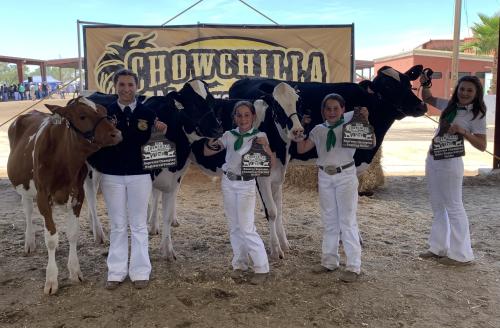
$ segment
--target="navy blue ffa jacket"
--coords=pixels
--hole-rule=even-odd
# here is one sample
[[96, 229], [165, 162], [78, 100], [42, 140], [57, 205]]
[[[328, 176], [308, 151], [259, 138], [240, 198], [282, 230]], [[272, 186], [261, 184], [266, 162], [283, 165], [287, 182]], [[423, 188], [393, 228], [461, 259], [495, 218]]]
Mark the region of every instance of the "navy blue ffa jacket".
[[121, 131], [123, 139], [120, 143], [114, 146], [104, 147], [88, 158], [89, 163], [101, 173], [112, 175], [128, 175], [149, 174], [149, 171], [143, 170], [142, 163], [141, 147], [149, 140], [156, 115], [148, 108], [138, 102], [129, 119], [115, 101], [107, 107], [108, 116], [115, 117], [117, 122], [117, 128]]

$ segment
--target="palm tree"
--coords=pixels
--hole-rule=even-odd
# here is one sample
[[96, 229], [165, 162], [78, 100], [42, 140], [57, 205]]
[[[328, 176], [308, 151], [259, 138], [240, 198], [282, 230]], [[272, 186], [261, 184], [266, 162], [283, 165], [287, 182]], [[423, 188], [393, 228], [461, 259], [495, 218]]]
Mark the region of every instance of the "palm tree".
[[493, 93], [496, 92], [498, 57], [499, 33], [500, 12], [499, 12], [491, 16], [479, 13], [478, 15], [481, 21], [480, 23], [475, 23], [471, 29], [473, 33], [474, 41], [464, 44], [461, 48], [461, 50], [465, 50], [470, 49], [475, 50], [477, 54], [493, 54], [494, 58], [494, 62], [492, 70], [493, 75], [490, 89]]

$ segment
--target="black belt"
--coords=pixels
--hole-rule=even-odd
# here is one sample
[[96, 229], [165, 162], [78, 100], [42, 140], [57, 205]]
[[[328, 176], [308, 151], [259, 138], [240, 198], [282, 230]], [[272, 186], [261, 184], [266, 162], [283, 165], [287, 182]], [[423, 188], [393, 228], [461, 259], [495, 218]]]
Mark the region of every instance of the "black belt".
[[228, 178], [229, 180], [234, 181], [249, 181], [254, 179], [254, 177], [247, 177], [238, 175], [228, 171], [224, 171], [224, 173]]
[[353, 161], [345, 165], [336, 167], [336, 166], [329, 165], [327, 166], [317, 166], [326, 173], [330, 175], [335, 175], [333, 174], [341, 173], [343, 170], [348, 168], [354, 165], [356, 163]]

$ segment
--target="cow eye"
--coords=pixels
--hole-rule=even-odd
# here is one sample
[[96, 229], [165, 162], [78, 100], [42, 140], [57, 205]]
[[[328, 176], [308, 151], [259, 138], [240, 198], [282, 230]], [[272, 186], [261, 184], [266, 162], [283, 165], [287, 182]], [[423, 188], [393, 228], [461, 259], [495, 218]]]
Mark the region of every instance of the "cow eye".
[[80, 116], [80, 120], [84, 120], [87, 118], [84, 116]]

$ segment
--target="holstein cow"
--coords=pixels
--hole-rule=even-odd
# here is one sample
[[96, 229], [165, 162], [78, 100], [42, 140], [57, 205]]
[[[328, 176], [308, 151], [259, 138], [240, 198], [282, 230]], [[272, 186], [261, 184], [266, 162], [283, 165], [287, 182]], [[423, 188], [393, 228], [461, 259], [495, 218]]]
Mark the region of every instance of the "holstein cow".
[[[368, 108], [370, 124], [374, 127], [376, 138], [376, 146], [369, 150], [357, 150], [354, 157], [358, 172], [367, 167], [383, 141], [385, 134], [396, 119], [399, 120], [407, 116], [417, 117], [423, 115], [427, 109], [426, 105], [414, 94], [411, 87], [410, 80], [415, 80], [418, 76], [413, 67], [405, 73], [401, 73], [388, 66], [384, 66], [378, 70], [377, 74], [373, 81], [363, 83], [363, 87], [354, 83], [331, 83], [297, 82], [290, 81], [286, 82], [296, 89], [299, 95], [298, 111], [300, 115], [309, 114], [312, 122], [306, 127], [306, 131], [323, 122], [321, 115], [321, 102], [328, 93], [337, 93], [343, 96], [346, 102], [346, 112], [357, 106], [364, 106]], [[229, 97], [254, 97], [260, 94], [262, 89], [268, 89], [282, 81], [272, 79], [244, 79], [235, 82], [229, 91]], [[306, 160], [317, 157], [315, 149], [303, 155], [297, 154], [295, 144], [292, 144], [291, 151], [292, 159]]]
[[[281, 191], [289, 158], [288, 149], [292, 140], [302, 138], [303, 130], [297, 115], [296, 104], [298, 97], [294, 89], [282, 81], [269, 89], [263, 90], [259, 100], [254, 101], [257, 115], [255, 126], [267, 135], [271, 149], [279, 160], [272, 169], [269, 177], [257, 177], [257, 187], [265, 208], [270, 230], [270, 250], [272, 258], [282, 258], [284, 255], [283, 251], [287, 251], [289, 246], [280, 215], [282, 204]], [[209, 157], [203, 156], [203, 141], [193, 143], [193, 151], [196, 163], [206, 172], [213, 174], [222, 174], [221, 167], [225, 160], [225, 151]], [[239, 99], [217, 99], [214, 107], [219, 116], [225, 131], [233, 128], [233, 120], [231, 116], [234, 105]]]
[[83, 280], [77, 253], [77, 243], [79, 231], [78, 219], [84, 198], [83, 183], [88, 170], [85, 164], [87, 157], [102, 147], [118, 144], [122, 139], [121, 133], [107, 118], [106, 109], [85, 98], [79, 97], [68, 102], [66, 107], [46, 105], [53, 114], [49, 114], [35, 111], [20, 116], [13, 122], [8, 131], [10, 150], [7, 167], [8, 177], [21, 196], [26, 218], [25, 253], [31, 253], [35, 247], [35, 237], [31, 218], [33, 206], [33, 199], [35, 195], [38, 208], [45, 220], [45, 241], [48, 251], [48, 264], [46, 270], [46, 280], [44, 290], [45, 294], [55, 294], [58, 288], [58, 269], [55, 259], [55, 251], [58, 245], [58, 234], [52, 212], [54, 205], [65, 205], [69, 217], [67, 237], [70, 244], [68, 261], [69, 279], [76, 282]]
[[[370, 124], [374, 127], [376, 138], [376, 146], [369, 150], [357, 150], [354, 156], [355, 162], [358, 169], [358, 173], [367, 168], [382, 142], [386, 133], [394, 121], [409, 116], [422, 116], [427, 110], [426, 106], [412, 91], [410, 81], [418, 77], [414, 68], [403, 74], [387, 66], [385, 66], [378, 70], [377, 75], [372, 82], [364, 82], [364, 88], [357, 84], [351, 83], [304, 83], [290, 81], [286, 82], [296, 89], [299, 95], [298, 111], [302, 115], [306, 114], [311, 116], [311, 123], [305, 127], [309, 132], [314, 126], [323, 122], [321, 115], [321, 102], [328, 93], [337, 93], [343, 96], [346, 101], [346, 111], [350, 111], [356, 106], [364, 106], [368, 108]], [[234, 83], [229, 92], [229, 98], [250, 98], [257, 97], [262, 94], [262, 90], [268, 90], [282, 81], [270, 79], [243, 79]], [[292, 143], [290, 149], [291, 159], [308, 160], [317, 157], [315, 149], [299, 156], [296, 151], [296, 144]], [[277, 221], [280, 225], [283, 221], [281, 205], [278, 209], [278, 217]], [[282, 199], [281, 188], [272, 196], [276, 199]], [[278, 230], [285, 230], [280, 226]]]
[[[171, 225], [176, 217], [176, 197], [179, 190], [181, 181], [190, 163], [191, 143], [202, 138], [213, 138], [218, 137], [223, 133], [212, 109], [214, 100], [205, 83], [199, 80], [192, 80], [184, 85], [181, 90], [171, 92], [164, 96], [158, 96], [147, 98], [143, 103], [155, 112], [160, 121], [165, 122], [168, 126], [166, 137], [176, 144], [176, 166], [152, 172], [153, 176], [153, 192], [152, 209], [150, 215], [150, 233], [155, 234], [159, 233], [159, 223], [157, 213], [157, 204], [160, 193], [162, 197], [162, 208], [163, 226], [162, 241], [160, 245], [161, 254], [169, 260], [176, 259], [171, 240]], [[106, 103], [112, 99], [116, 100], [116, 95], [110, 95], [96, 94], [90, 97], [97, 102]], [[93, 193], [91, 198], [95, 199], [95, 188], [88, 190]], [[95, 217], [96, 224], [100, 224], [99, 220]], [[94, 176], [99, 175], [94, 169]], [[95, 208], [95, 204], [88, 204]], [[93, 182], [88, 183], [94, 186]]]

